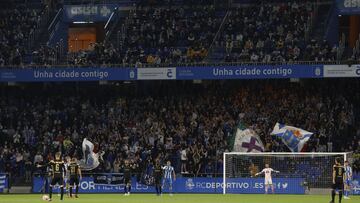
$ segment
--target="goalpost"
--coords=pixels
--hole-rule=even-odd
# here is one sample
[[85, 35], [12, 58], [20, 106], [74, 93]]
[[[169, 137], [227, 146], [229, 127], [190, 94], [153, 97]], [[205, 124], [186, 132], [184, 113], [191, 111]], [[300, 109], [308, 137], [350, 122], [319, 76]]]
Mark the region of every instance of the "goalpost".
[[[285, 152], [275, 153], [255, 153], [233, 152], [223, 153], [223, 194], [231, 193], [238, 194], [259, 194], [264, 193], [264, 176], [262, 175], [255, 177], [256, 173], [261, 172], [264, 167], [265, 169], [265, 164], [269, 164], [269, 167], [281, 173], [272, 173], [273, 186], [276, 194], [327, 194], [330, 190], [332, 182], [332, 166], [334, 165], [336, 157], [340, 157], [342, 165], [346, 159], [351, 163], [352, 161], [350, 153], [289, 153]], [[269, 189], [269, 193], [271, 193], [272, 189]]]

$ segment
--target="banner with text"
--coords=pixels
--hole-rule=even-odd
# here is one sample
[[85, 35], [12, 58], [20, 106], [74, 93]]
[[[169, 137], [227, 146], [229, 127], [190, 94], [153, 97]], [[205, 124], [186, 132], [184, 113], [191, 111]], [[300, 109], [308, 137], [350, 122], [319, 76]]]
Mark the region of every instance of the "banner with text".
[[324, 77], [344, 78], [345, 77], [360, 77], [360, 65], [354, 65], [350, 66], [346, 65], [324, 65]]
[[64, 12], [64, 20], [67, 22], [90, 22], [88, 21], [95, 22], [104, 22], [108, 20], [114, 10], [114, 9], [118, 7], [116, 4], [100, 4], [96, 5], [92, 4], [87, 4], [89, 5], [65, 5], [63, 6]]
[[176, 68], [140, 68], [138, 69], [137, 70], [137, 79], [140, 80], [175, 80], [176, 78]]
[[338, 10], [339, 13], [337, 14], [343, 14], [341, 15], [348, 14], [346, 15], [360, 14], [360, 0], [336, 0], [336, 2]]
[[[174, 193], [223, 193], [223, 178], [190, 178], [180, 177], [173, 183]], [[232, 178], [227, 180], [226, 186], [227, 188], [227, 193], [246, 194], [260, 194], [264, 193], [264, 178]], [[124, 189], [124, 184], [115, 184], [110, 180], [99, 184], [99, 182], [95, 181], [93, 177], [86, 177], [81, 180], [79, 193], [123, 193]], [[274, 178], [273, 181], [275, 188], [275, 192], [278, 194], [305, 194], [305, 187], [303, 187], [303, 179], [299, 178]], [[132, 193], [155, 193], [155, 187], [138, 183], [134, 177], [132, 183]], [[49, 179], [47, 182], [45, 178], [39, 177], [33, 177], [33, 193], [40, 193], [47, 190]], [[168, 192], [166, 186], [164, 192]]]
[[321, 65], [312, 66], [294, 65], [277, 66], [267, 65], [257, 66], [247, 65], [242, 66], [216, 67], [177, 67], [177, 79], [182, 80], [186, 80], [217, 79], [260, 79], [283, 78], [321, 78], [323, 75], [323, 66]]
[[124, 68], [39, 68], [37, 69], [0, 69], [0, 82], [40, 82], [55, 81], [53, 82], [62, 81], [102, 81], [125, 80], [131, 80], [136, 79], [136, 69]]
[[216, 80], [239, 79], [259, 79], [282, 78], [323, 78], [323, 66], [302, 66], [298, 65], [278, 66], [252, 66], [217, 67], [179, 67], [157, 68], [103, 68], [99, 67], [77, 68], [35, 68], [13, 69], [8, 69], [4, 68], [0, 69], [0, 82], [48, 82], [52, 81], [56, 82], [65, 81], [113, 81], [136, 80]]

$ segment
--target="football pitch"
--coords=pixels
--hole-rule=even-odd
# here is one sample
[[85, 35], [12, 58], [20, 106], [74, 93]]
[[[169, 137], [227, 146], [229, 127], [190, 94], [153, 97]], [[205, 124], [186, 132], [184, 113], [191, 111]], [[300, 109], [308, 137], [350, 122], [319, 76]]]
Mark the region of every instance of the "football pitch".
[[[55, 194], [52, 202], [87, 203], [223, 203], [221, 202], [228, 203], [328, 203], [330, 199], [330, 195], [241, 195], [227, 194], [229, 195], [213, 194], [175, 194], [173, 197], [166, 194], [160, 197], [148, 194], [133, 194], [130, 196], [124, 196], [121, 194], [81, 194], [79, 199], [65, 197], [64, 201], [60, 201], [60, 198]], [[0, 203], [28, 203], [45, 202], [40, 194], [36, 195], [32, 194], [30, 195], [0, 195]], [[360, 203], [360, 196], [351, 196], [350, 200], [342, 200], [343, 203]], [[335, 203], [338, 203], [337, 197]]]

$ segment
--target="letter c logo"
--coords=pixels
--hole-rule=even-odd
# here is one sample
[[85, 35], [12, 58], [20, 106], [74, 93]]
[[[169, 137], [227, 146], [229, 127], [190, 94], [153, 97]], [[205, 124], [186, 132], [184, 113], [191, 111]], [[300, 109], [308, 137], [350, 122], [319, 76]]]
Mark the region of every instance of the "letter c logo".
[[172, 70], [173, 69], [168, 69], [167, 76], [168, 78], [172, 78], [173, 77]]
[[357, 68], [355, 72], [357, 74], [355, 75], [360, 75], [360, 68]]

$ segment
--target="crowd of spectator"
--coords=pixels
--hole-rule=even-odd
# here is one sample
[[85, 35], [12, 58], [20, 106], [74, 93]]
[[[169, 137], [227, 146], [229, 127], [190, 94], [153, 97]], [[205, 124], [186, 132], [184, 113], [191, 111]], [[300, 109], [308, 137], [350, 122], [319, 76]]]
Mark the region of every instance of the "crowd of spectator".
[[[303, 2], [294, 1], [285, 3], [272, 4], [262, 3], [258, 6], [239, 7], [231, 8], [227, 17], [225, 18], [226, 9], [222, 7], [215, 7], [211, 4], [200, 7], [196, 6], [190, 7], [185, 4], [180, 7], [140, 7], [131, 12], [128, 19], [124, 25], [126, 31], [122, 46], [118, 47], [114, 43], [116, 59], [116, 64], [134, 64], [138, 66], [144, 64], [154, 65], [199, 62], [203, 62], [208, 55], [213, 42], [214, 53], [220, 55], [216, 60], [226, 62], [278, 62], [307, 61], [336, 61], [337, 45], [331, 46], [326, 40], [319, 42], [314, 39], [309, 39], [312, 16], [314, 16], [313, 4], [309, 1]], [[79, 53], [77, 57], [81, 56], [86, 62], [88, 55], [94, 55], [90, 50], [90, 54]], [[225, 23], [220, 30], [221, 22], [225, 19]], [[219, 35], [215, 41], [215, 34], [220, 31]], [[101, 59], [96, 63], [100, 64], [105, 62]]]
[[230, 13], [223, 32], [217, 40], [216, 47], [224, 47], [219, 51], [223, 52], [225, 62], [280, 62], [303, 61], [334, 61], [336, 58], [337, 46], [331, 47], [326, 41], [320, 42], [313, 40], [306, 41], [306, 36], [309, 32], [311, 19], [314, 14], [313, 5], [309, 0], [302, 3], [294, 1], [289, 3], [277, 4], [262, 4], [259, 6], [253, 6], [231, 9]]
[[121, 61], [118, 49], [117, 49], [110, 43], [95, 43], [91, 45], [91, 50], [87, 51], [83, 50], [78, 52], [79, 53], [72, 53], [68, 54], [68, 64], [77, 66], [80, 65], [95, 65], [116, 64], [121, 64], [120, 61]]
[[41, 8], [37, 9], [27, 7], [27, 4], [19, 4], [8, 2], [10, 3], [4, 2], [6, 3], [0, 4], [3, 7], [0, 11], [0, 66], [11, 65], [21, 65], [23, 62], [23, 57], [24, 57], [29, 44], [29, 37], [39, 23], [42, 10]]
[[33, 65], [36, 64], [40, 64], [45, 66], [56, 65], [58, 60], [59, 60], [59, 47], [57, 46], [54, 48], [49, 46], [45, 46], [41, 45], [40, 48], [32, 52], [31, 57], [32, 55], [32, 59], [31, 60]]
[[[149, 85], [143, 90], [138, 86], [138, 97], [132, 93], [126, 94], [117, 91], [115, 87], [55, 87], [45, 88], [41, 91], [37, 88], [13, 89], [5, 90], [0, 98], [0, 172], [9, 172], [15, 177], [25, 177], [28, 182], [32, 173], [39, 172], [34, 166], [39, 163], [47, 162], [57, 150], [66, 155], [74, 155], [82, 159], [81, 141], [86, 137], [96, 145], [96, 151], [105, 151], [102, 163], [94, 172], [120, 172], [120, 167], [125, 159], [131, 159], [138, 167], [138, 172], [144, 171], [147, 162], [155, 159], [171, 160], [177, 173], [189, 173], [198, 176], [222, 173], [222, 153], [231, 149], [229, 140], [238, 122], [242, 122], [257, 132], [265, 144], [266, 151], [280, 152], [289, 150], [281, 141], [269, 136], [275, 122], [281, 122], [311, 131], [314, 135], [305, 147], [306, 151], [316, 152], [349, 151], [360, 152], [360, 131], [358, 118], [360, 94], [353, 90], [359, 87], [359, 81], [349, 82], [344, 86], [339, 82], [335, 83], [320, 81], [307, 84], [290, 84], [286, 82], [269, 83], [256, 81], [239, 84], [236, 82], [210, 83], [206, 85], [195, 85], [188, 83], [176, 86]], [[149, 96], [149, 89], [158, 93]], [[358, 172], [360, 167], [354, 165], [354, 170]]]
[[[114, 62], [117, 64], [148, 64], [152, 65], [181, 63], [200, 62], [208, 55], [208, 50], [219, 28], [225, 12], [219, 12], [211, 5], [199, 7], [155, 8], [148, 8], [136, 9], [130, 12], [127, 22], [127, 32], [124, 39], [124, 43], [120, 48], [113, 45], [108, 45], [116, 56], [111, 60], [106, 60], [105, 63]], [[99, 51], [95, 50], [87, 54], [79, 53], [86, 62], [93, 55], [98, 55]], [[94, 57], [96, 63], [100, 64], [105, 61]], [[99, 55], [107, 55], [104, 48]], [[90, 59], [91, 63], [95, 61]]]
[[[56, 47], [45, 49], [27, 50], [30, 36], [40, 19], [41, 10], [28, 8], [25, 3], [15, 5], [0, 11], [0, 66], [11, 65], [19, 65], [30, 60], [24, 61], [25, 53], [32, 53], [31, 63], [39, 65], [67, 64], [72, 65], [129, 64], [138, 66], [147, 65], [159, 66], [161, 64], [172, 64], [205, 62], [209, 59], [219, 62], [278, 62], [307, 61], [336, 61], [337, 46], [330, 45], [325, 41], [320, 42], [313, 39], [308, 31], [311, 27], [310, 21], [315, 12], [311, 1], [302, 2], [296, 1], [281, 3], [269, 4], [262, 1], [260, 4], [229, 8], [219, 1], [177, 1], [174, 6], [172, 1], [137, 1], [137, 7], [129, 12], [127, 19], [123, 19], [117, 28], [112, 32], [115, 36], [118, 30], [123, 31], [121, 41], [113, 40], [96, 43], [91, 50], [84, 50], [77, 53], [70, 53], [68, 57], [63, 57], [59, 55], [66, 55], [66, 50], [59, 51]], [[57, 9], [58, 1], [46, 1], [47, 8]], [[214, 53], [221, 57], [213, 57]], [[62, 43], [62, 50], [66, 46]], [[225, 20], [221, 29], [222, 20]], [[218, 38], [214, 38], [218, 32]]]

